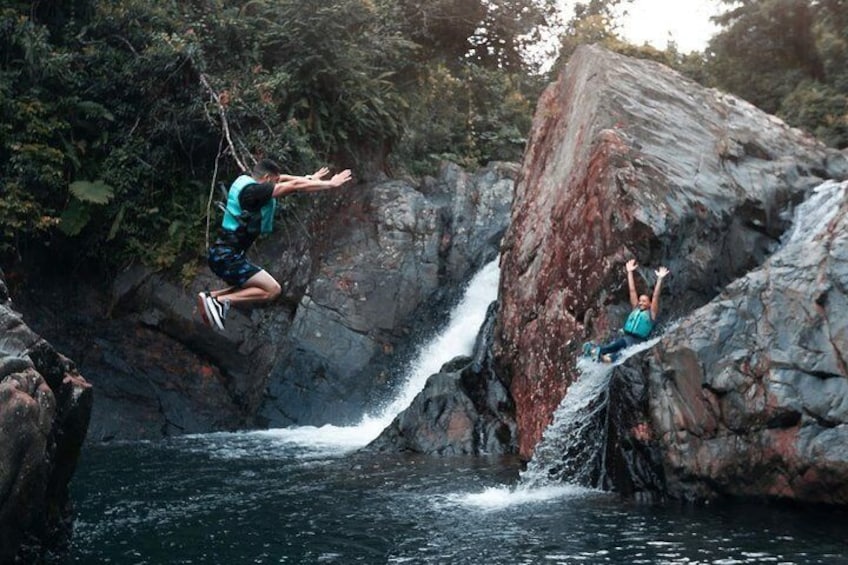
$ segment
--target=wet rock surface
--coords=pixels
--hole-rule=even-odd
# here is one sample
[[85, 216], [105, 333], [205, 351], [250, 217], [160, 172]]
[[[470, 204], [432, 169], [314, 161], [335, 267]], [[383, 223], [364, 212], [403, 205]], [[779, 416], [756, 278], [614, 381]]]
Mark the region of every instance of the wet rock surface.
[[70, 290], [64, 278], [39, 284], [23, 303], [37, 327], [71, 355], [98, 390], [89, 436], [94, 440], [149, 439], [177, 434], [271, 426], [341, 424], [356, 422], [370, 406], [376, 406], [390, 396], [418, 342], [440, 324], [466, 282], [478, 269], [497, 255], [500, 239], [507, 226], [517, 164], [494, 163], [473, 173], [447, 163], [436, 176], [417, 181], [397, 180], [347, 187], [336, 193], [298, 196], [288, 202], [275, 234], [257, 244], [250, 257], [279, 280], [284, 290], [280, 299], [266, 306], [231, 310], [223, 334], [201, 324], [194, 301], [200, 289], [222, 287], [203, 264], [199, 275], [186, 284], [169, 275], [134, 266], [100, 287], [94, 284]]
[[704, 88], [655, 63], [630, 59], [595, 47], [581, 47], [540, 100], [516, 192], [511, 222], [502, 248], [501, 307], [495, 334], [495, 367], [509, 386], [515, 402], [520, 454], [529, 458], [566, 392], [578, 376], [574, 362], [583, 341], [602, 339], [618, 327], [629, 310], [624, 264], [632, 256], [642, 265], [637, 274], [637, 292], [649, 293], [655, 283], [654, 269], [661, 264], [672, 269], [661, 298], [661, 330], [670, 329], [655, 347], [617, 368], [610, 385], [608, 456], [605, 469], [595, 473], [620, 492], [652, 498], [707, 499], [728, 495], [845, 504], [844, 404], [846, 400], [844, 262], [844, 196], [827, 202], [834, 215], [807, 228], [811, 235], [790, 246], [794, 212], [826, 179], [846, 179], [846, 156], [732, 96]]
[[637, 274], [638, 292], [648, 294], [655, 281], [653, 270], [662, 263], [672, 269], [662, 297], [662, 323], [678, 318], [711, 301], [730, 283], [760, 265], [777, 247], [791, 220], [791, 210], [825, 179], [846, 174], [845, 156], [737, 98], [702, 87], [663, 66], [610, 53], [598, 47], [580, 47], [556, 83], [552, 84], [540, 99], [516, 191], [511, 223], [504, 240], [502, 254], [501, 310], [495, 337], [496, 361], [515, 397], [522, 456], [529, 457], [575, 373], [573, 360], [583, 341], [603, 338], [618, 327], [629, 308], [623, 263], [634, 256], [642, 266]]
[[21, 315], [14, 309], [5, 283], [0, 272], [0, 563], [12, 563], [16, 557], [24, 562], [37, 562], [46, 551], [60, 548], [69, 538], [73, 514], [68, 489], [88, 427], [93, 397], [92, 388], [79, 373], [72, 362], [30, 329]]

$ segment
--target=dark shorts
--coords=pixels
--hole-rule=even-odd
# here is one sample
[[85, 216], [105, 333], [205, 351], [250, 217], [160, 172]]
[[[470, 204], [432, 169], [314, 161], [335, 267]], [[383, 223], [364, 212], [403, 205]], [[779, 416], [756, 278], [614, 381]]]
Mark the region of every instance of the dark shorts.
[[208, 258], [208, 265], [213, 272], [228, 284], [239, 287], [252, 277], [263, 269], [249, 262], [246, 257], [245, 251], [230, 246], [222, 245], [214, 245], [209, 249]]

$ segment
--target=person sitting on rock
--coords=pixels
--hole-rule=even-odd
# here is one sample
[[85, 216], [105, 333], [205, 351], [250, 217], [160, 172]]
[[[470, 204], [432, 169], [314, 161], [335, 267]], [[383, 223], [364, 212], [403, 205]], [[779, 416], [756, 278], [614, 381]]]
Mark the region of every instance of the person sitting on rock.
[[669, 274], [669, 270], [661, 265], [655, 272], [657, 278], [652, 299], [645, 295], [637, 296], [633, 272], [638, 268], [637, 260], [631, 259], [626, 264], [626, 268], [630, 300], [633, 310], [626, 320], [620, 337], [606, 344], [599, 346], [595, 346], [591, 354], [596, 360], [610, 363], [616, 359], [619, 351], [646, 340], [653, 329], [659, 310], [659, 301], [663, 279]]

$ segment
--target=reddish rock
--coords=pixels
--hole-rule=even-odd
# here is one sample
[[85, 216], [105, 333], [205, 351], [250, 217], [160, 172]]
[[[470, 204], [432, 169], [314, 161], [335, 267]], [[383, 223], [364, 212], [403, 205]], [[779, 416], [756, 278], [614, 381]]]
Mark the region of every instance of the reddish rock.
[[690, 314], [664, 336], [644, 370], [650, 389], [647, 416], [660, 437], [658, 444], [665, 454], [667, 493], [676, 498], [695, 499], [722, 496], [768, 497], [838, 505], [848, 504], [848, 372], [845, 364], [848, 350], [848, 182], [825, 184], [801, 207], [792, 230], [779, 250], [760, 267], [727, 286], [717, 299]]
[[[711, 301], [725, 286], [759, 265], [775, 250], [792, 217], [784, 213], [824, 180], [848, 173], [844, 156], [737, 98], [705, 88], [656, 63], [631, 59], [593, 46], [579, 48], [559, 78], [540, 98], [516, 190], [510, 226], [502, 244], [500, 310], [495, 337], [495, 353], [499, 373], [509, 382], [515, 402], [521, 456], [529, 457], [569, 386], [576, 379], [574, 360], [583, 340], [598, 339], [619, 326], [629, 308], [623, 265], [632, 256], [642, 265], [636, 280], [641, 293], [653, 288], [655, 267], [665, 263], [672, 271], [661, 302], [665, 320], [680, 317]], [[716, 428], [716, 401], [694, 381], [681, 383], [681, 402], [672, 416], [679, 427]], [[700, 361], [680, 350], [678, 362], [693, 367]], [[763, 394], [750, 402], [766, 402]]]
[[92, 389], [70, 361], [28, 328], [19, 314], [12, 309], [4, 281], [0, 276], [0, 563], [24, 562], [31, 563], [40, 562], [47, 549], [55, 549], [68, 541], [72, 512], [68, 489], [85, 436], [92, 406]]

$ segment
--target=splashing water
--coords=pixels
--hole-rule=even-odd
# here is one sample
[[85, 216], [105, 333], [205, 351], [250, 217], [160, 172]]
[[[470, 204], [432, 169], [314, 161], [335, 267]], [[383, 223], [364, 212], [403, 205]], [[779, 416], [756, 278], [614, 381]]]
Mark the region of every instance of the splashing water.
[[552, 424], [546, 429], [527, 468], [521, 475], [521, 484], [533, 488], [562, 482], [596, 488], [603, 484], [608, 423], [609, 384], [614, 367], [633, 355], [650, 348], [659, 341], [658, 337], [622, 350], [620, 359], [612, 364], [599, 364], [584, 358], [579, 359], [577, 365], [580, 376], [568, 389], [554, 415]]
[[482, 492], [468, 493], [459, 493], [448, 495], [445, 500], [449, 506], [461, 506], [485, 512], [498, 511], [518, 506], [553, 502], [560, 499], [579, 498], [590, 496], [598, 496], [598, 492], [587, 488], [569, 484], [560, 484], [534, 487], [523, 485], [513, 488], [505, 486], [485, 488]]
[[[554, 415], [553, 422], [545, 431], [526, 470], [522, 474], [518, 491], [525, 487], [532, 489], [542, 489], [554, 484], [567, 483], [595, 488], [601, 486], [605, 479], [605, 460], [608, 426], [609, 385], [614, 366], [621, 363], [627, 358], [656, 344], [661, 338], [657, 337], [622, 351], [622, 357], [612, 365], [597, 364], [581, 358], [577, 366], [581, 376], [570, 387]], [[792, 228], [788, 230], [783, 240], [783, 246], [810, 243], [825, 225], [833, 219], [848, 194], [848, 182], [827, 181], [815, 188], [812, 195], [795, 210]], [[665, 331], [673, 329], [677, 323], [672, 323]]]
[[610, 378], [614, 368], [631, 356], [650, 348], [659, 341], [658, 337], [621, 351], [621, 357], [613, 364], [601, 364], [582, 357], [576, 362], [580, 377], [570, 386], [555, 413], [552, 424], [546, 429], [525, 471], [521, 472], [519, 483], [514, 486], [491, 487], [475, 493], [455, 493], [448, 498], [449, 503], [485, 512], [493, 512], [518, 506], [551, 502], [556, 500], [592, 497], [606, 494], [597, 489], [603, 484], [604, 475]]

